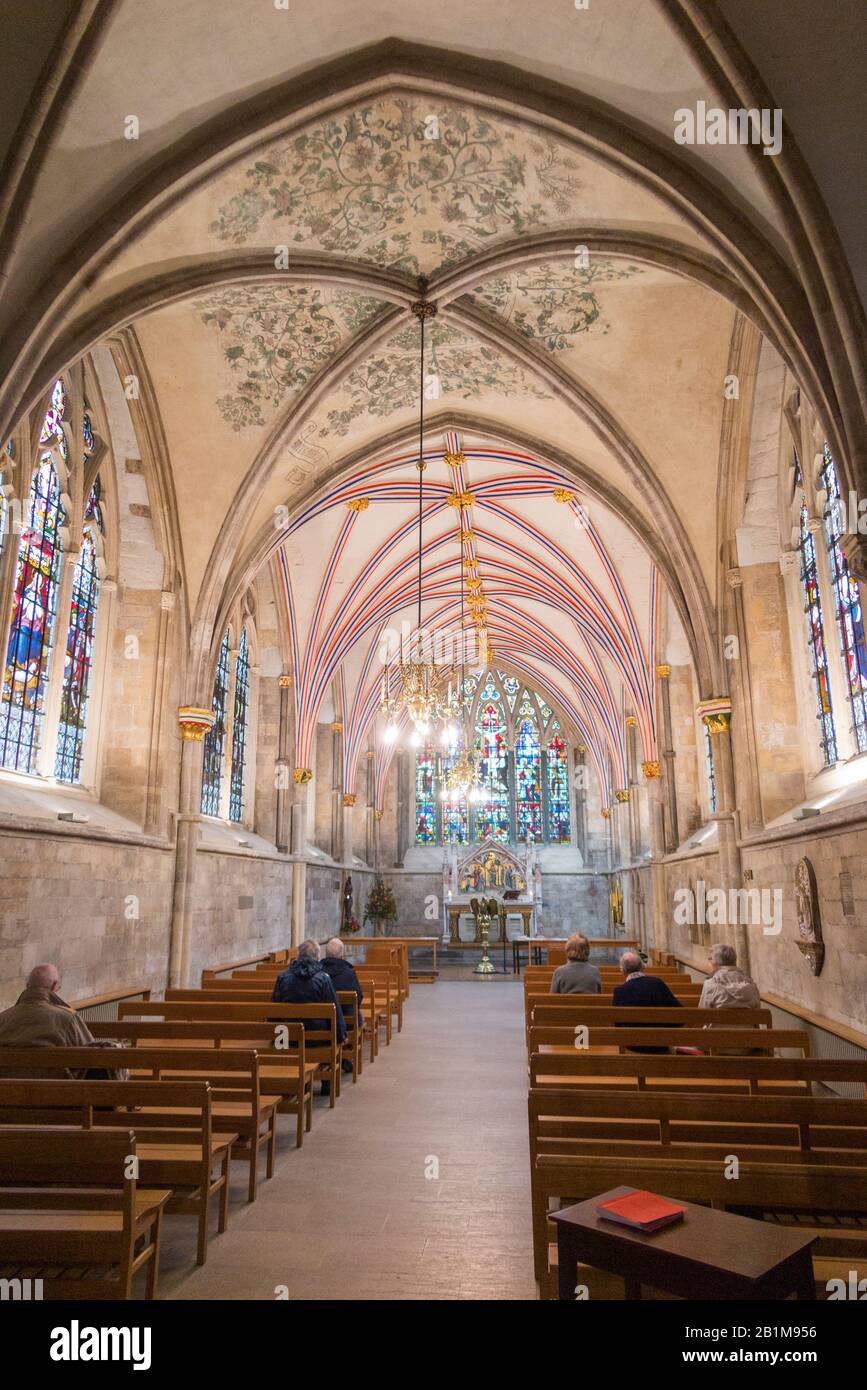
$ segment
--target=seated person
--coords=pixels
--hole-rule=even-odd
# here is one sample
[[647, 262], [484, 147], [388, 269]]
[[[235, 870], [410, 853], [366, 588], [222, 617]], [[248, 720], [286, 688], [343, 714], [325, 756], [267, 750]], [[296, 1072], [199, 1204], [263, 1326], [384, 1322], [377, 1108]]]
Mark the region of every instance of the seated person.
[[[84, 1022], [60, 996], [60, 975], [54, 964], [40, 964], [31, 969], [25, 988], [14, 1005], [0, 1013], [0, 1047], [89, 1047], [112, 1048], [116, 1043], [95, 1040]], [[89, 1069], [86, 1073], [59, 1068], [54, 1072], [59, 1078], [74, 1079], [84, 1075], [88, 1079], [123, 1079], [127, 1073]], [[31, 1071], [3, 1068], [0, 1061], [0, 1072], [7, 1077], [33, 1075]]]
[[586, 937], [576, 933], [568, 938], [565, 949], [567, 963], [556, 968], [551, 983], [550, 992], [555, 994], [590, 993], [602, 993], [600, 971], [593, 965], [589, 964], [590, 945]]
[[[339, 1046], [346, 1040], [347, 1031], [341, 1008], [330, 975], [324, 970], [320, 957], [320, 947], [317, 941], [308, 938], [299, 945], [297, 958], [277, 978], [272, 995], [272, 1002], [303, 1004], [311, 1004], [320, 1002], [334, 1003], [336, 1012], [337, 1041]], [[327, 1029], [328, 1025], [325, 1019], [303, 1019], [305, 1031], [319, 1031]], [[321, 1094], [326, 1095], [330, 1094], [330, 1083], [323, 1081]], [[310, 1048], [327, 1045], [323, 1043], [311, 1043]]]
[[[633, 951], [625, 951], [619, 962], [625, 980], [614, 989], [612, 999], [614, 1007], [632, 1006], [641, 1007], [681, 1007], [680, 1002], [661, 978], [644, 974], [641, 958]], [[632, 1047], [630, 1051], [645, 1053], [668, 1053], [667, 1047]], [[622, 1024], [617, 1026], [659, 1027], [658, 1024], [640, 1022], [635, 1025]]]
[[[737, 957], [735, 949], [730, 945], [719, 943], [711, 947], [708, 959], [713, 968], [711, 974], [704, 983], [699, 1001], [699, 1007], [708, 1009], [745, 1008], [758, 1008], [762, 1005], [758, 988], [750, 977], [737, 968]], [[751, 1055], [754, 1050], [746, 1049], [719, 1049], [719, 1055]], [[726, 1026], [723, 1018], [717, 1026]], [[714, 1024], [706, 1024], [709, 1029]]]
[[[340, 937], [334, 937], [327, 942], [322, 967], [331, 979], [335, 992], [355, 991], [358, 1001], [358, 1010], [357, 1025], [362, 1027], [363, 1019], [360, 1008], [363, 998], [363, 992], [360, 982], [352, 964], [344, 958], [344, 943]], [[352, 1064], [348, 1059], [344, 1059], [342, 1065], [345, 1072], [352, 1072]]]

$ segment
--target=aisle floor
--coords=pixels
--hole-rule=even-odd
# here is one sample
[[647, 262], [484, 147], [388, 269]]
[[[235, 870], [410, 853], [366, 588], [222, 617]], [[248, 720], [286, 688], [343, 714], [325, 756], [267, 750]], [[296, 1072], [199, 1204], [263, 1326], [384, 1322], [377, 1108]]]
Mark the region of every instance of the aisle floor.
[[[300, 1152], [293, 1150], [289, 1116], [281, 1117], [280, 1153], [275, 1178], [261, 1183], [256, 1203], [246, 1204], [246, 1166], [233, 1163], [232, 1209], [227, 1233], [212, 1237], [206, 1267], [194, 1267], [194, 1218], [170, 1217], [164, 1239], [160, 1297], [188, 1299], [273, 1299], [282, 1285], [291, 1300], [536, 1299], [532, 1262], [526, 1107], [527, 1086], [520, 985], [471, 980], [413, 987], [403, 1028], [354, 1087], [348, 1077], [335, 1110], [317, 1095], [313, 1129]], [[426, 1177], [438, 1162], [438, 1177]]]

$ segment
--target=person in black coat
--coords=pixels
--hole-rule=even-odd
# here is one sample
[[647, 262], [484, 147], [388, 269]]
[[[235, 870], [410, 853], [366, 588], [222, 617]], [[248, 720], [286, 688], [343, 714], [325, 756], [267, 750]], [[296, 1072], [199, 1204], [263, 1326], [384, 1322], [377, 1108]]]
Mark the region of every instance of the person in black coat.
[[[625, 978], [613, 991], [612, 1002], [615, 1007], [631, 1006], [640, 1007], [681, 1007], [680, 1001], [674, 995], [664, 980], [655, 976], [648, 976], [643, 973], [643, 964], [638, 954], [632, 951], [625, 951], [621, 957], [620, 966]], [[643, 1053], [665, 1053], [669, 1048], [657, 1047], [635, 1047], [628, 1050]], [[649, 1027], [660, 1026], [642, 1022], [633, 1026]]]
[[[336, 992], [355, 991], [360, 1006], [363, 1001], [363, 991], [353, 965], [344, 958], [344, 944], [340, 937], [334, 937], [327, 942], [322, 967], [329, 976]], [[364, 1021], [359, 1012], [359, 1025]]]
[[[277, 978], [272, 995], [272, 1002], [303, 1004], [330, 1003], [335, 1004], [338, 1047], [342, 1045], [347, 1035], [345, 1020], [330, 976], [324, 969], [320, 957], [320, 949], [318, 941], [307, 939], [299, 946], [297, 958]], [[324, 1019], [310, 1018], [303, 1020], [305, 1031], [327, 1030], [328, 1022]], [[322, 1082], [321, 1094], [326, 1095], [330, 1094], [330, 1083]], [[311, 1043], [310, 1048], [316, 1047], [317, 1043]]]

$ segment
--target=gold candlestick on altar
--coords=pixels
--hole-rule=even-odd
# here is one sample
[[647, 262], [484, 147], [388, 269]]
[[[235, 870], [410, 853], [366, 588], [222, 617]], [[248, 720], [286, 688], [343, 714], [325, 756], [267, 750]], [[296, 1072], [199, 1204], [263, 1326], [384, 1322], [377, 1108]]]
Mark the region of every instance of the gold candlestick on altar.
[[491, 903], [483, 900], [479, 917], [483, 953], [480, 961], [475, 968], [474, 972], [483, 976], [487, 976], [495, 973], [495, 968], [488, 955], [488, 941], [491, 917], [490, 910]]

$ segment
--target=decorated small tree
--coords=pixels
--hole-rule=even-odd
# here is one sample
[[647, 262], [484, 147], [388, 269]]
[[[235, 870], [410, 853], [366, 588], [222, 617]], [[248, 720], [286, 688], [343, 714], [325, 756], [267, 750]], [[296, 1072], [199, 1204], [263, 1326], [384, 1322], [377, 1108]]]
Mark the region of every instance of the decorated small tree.
[[391, 887], [384, 882], [382, 878], [377, 876], [369, 894], [364, 914], [364, 922], [372, 921], [374, 928], [374, 934], [381, 934], [385, 925], [397, 920], [398, 913], [395, 898]]

